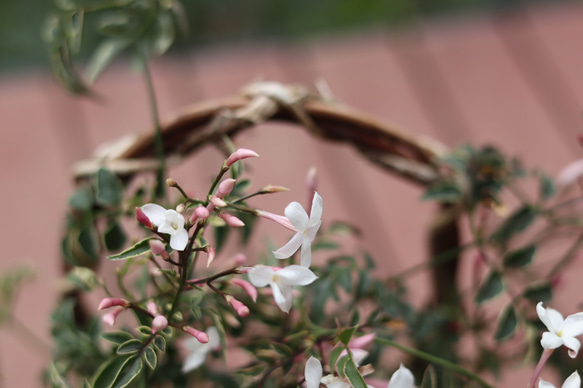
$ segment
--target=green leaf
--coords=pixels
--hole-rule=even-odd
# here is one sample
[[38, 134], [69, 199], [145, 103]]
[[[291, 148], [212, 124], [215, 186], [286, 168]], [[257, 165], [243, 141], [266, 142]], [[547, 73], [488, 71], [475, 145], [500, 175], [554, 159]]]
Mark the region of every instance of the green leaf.
[[152, 53], [157, 56], [164, 54], [171, 46], [175, 38], [175, 30], [173, 20], [171, 14], [167, 13], [159, 13], [156, 21], [154, 33], [155, 33], [154, 39], [152, 43]]
[[127, 363], [133, 358], [126, 356], [118, 356], [120, 357], [111, 358], [101, 365], [95, 375], [93, 382], [93, 388], [111, 388], [116, 381], [126, 363]]
[[363, 251], [362, 254], [363, 254], [363, 258], [365, 262], [366, 269], [373, 269], [376, 267], [374, 258], [367, 252]]
[[288, 346], [284, 344], [275, 342], [270, 344], [272, 349], [275, 351], [280, 355], [284, 357], [288, 357], [293, 356], [294, 352], [295, 351]]
[[75, 266], [67, 275], [67, 280], [68, 280], [77, 287], [83, 290], [88, 292], [92, 290], [100, 284], [97, 276], [94, 271], [89, 268], [85, 267]]
[[552, 299], [552, 288], [551, 284], [546, 283], [529, 287], [524, 291], [522, 295], [526, 298], [534, 302], [544, 301], [542, 302], [548, 301]]
[[140, 256], [150, 251], [149, 240], [155, 239], [155, 237], [149, 237], [137, 243], [131, 247], [125, 250], [118, 254], [106, 257], [110, 260], [124, 260]]
[[515, 331], [518, 324], [518, 321], [516, 313], [512, 305], [509, 305], [506, 309], [502, 311], [498, 324], [498, 327], [495, 336], [496, 341], [502, 341], [508, 339], [512, 337]]
[[234, 195], [235, 193], [241, 195], [247, 190], [249, 189], [251, 185], [251, 181], [248, 179], [241, 179], [236, 182], [233, 191]]
[[336, 367], [340, 377], [343, 378], [345, 377], [345, 367], [349, 359], [349, 355], [345, 355], [341, 357], [337, 360]]
[[214, 228], [215, 246], [216, 252], [217, 254], [221, 251], [225, 244], [227, 240], [230, 230], [230, 228], [226, 226], [217, 226]]
[[508, 218], [497, 230], [491, 237], [491, 241], [500, 245], [504, 245], [517, 233], [525, 230], [535, 219], [538, 214], [538, 211], [532, 207], [527, 205], [519, 209]]
[[478, 365], [480, 365], [486, 370], [490, 371], [495, 378], [498, 379], [500, 378], [500, 372], [501, 364], [504, 363], [496, 352], [492, 350], [483, 349], [480, 353], [478, 361]]
[[116, 251], [122, 248], [125, 244], [127, 239], [125, 234], [123, 230], [118, 222], [112, 222], [109, 226], [104, 235], [104, 239], [105, 245], [108, 251]]
[[55, 76], [63, 86], [73, 93], [81, 95], [90, 95], [92, 94], [90, 90], [72, 66], [70, 60], [69, 51], [65, 43], [61, 43], [52, 48], [50, 52], [50, 58], [52, 70]]
[[441, 202], [451, 203], [455, 203], [460, 201], [462, 194], [459, 188], [452, 182], [440, 181], [430, 186], [421, 197], [422, 200], [433, 200]]
[[226, 360], [226, 353], [227, 347], [226, 338], [226, 334], [221, 316], [215, 311], [213, 310], [209, 310], [211, 318], [219, 334], [220, 341], [221, 345], [221, 355], [224, 361], [225, 358]]
[[150, 347], [146, 347], [143, 354], [144, 360], [150, 369], [154, 370], [156, 368], [157, 362], [157, 356], [154, 350]]
[[335, 250], [340, 248], [339, 244], [335, 242], [327, 240], [318, 240], [312, 243], [312, 251], [325, 250]]
[[354, 309], [351, 315], [350, 321], [350, 325], [355, 326], [357, 326], [360, 322], [361, 317], [358, 309]]
[[120, 345], [117, 350], [117, 354], [130, 354], [138, 352], [142, 349], [144, 345], [140, 340], [133, 338], [129, 340]]
[[338, 336], [340, 340], [344, 345], [348, 346], [348, 344], [353, 335], [356, 331], [357, 330], [357, 326], [343, 330]]
[[437, 381], [437, 375], [435, 371], [435, 368], [431, 365], [429, 365], [426, 369], [424, 373], [423, 379], [421, 383], [420, 388], [437, 388], [438, 386]]
[[344, 235], [351, 235], [360, 236], [361, 232], [357, 226], [342, 222], [337, 221], [332, 223], [328, 229], [328, 233]]
[[136, 328], [136, 331], [142, 336], [148, 337], [149, 336], [152, 334], [152, 328], [146, 325], [141, 325]]
[[149, 337], [152, 333], [152, 329], [150, 326], [146, 325], [143, 325], [136, 327], [136, 331], [141, 335], [145, 337]]
[[164, 337], [160, 335], [158, 335], [154, 338], [154, 342], [153, 342], [155, 347], [162, 352], [165, 352], [166, 350], [166, 341]]
[[89, 61], [85, 70], [85, 74], [90, 83], [94, 83], [107, 67], [112, 63], [114, 59], [128, 47], [131, 43], [131, 41], [125, 38], [111, 38], [100, 43], [93, 53]]
[[350, 268], [344, 267], [346, 268], [340, 268], [339, 267], [337, 271], [335, 271], [337, 276], [336, 281], [338, 285], [343, 288], [346, 292], [350, 293], [352, 290], [352, 269]]
[[315, 282], [315, 287], [310, 287], [310, 292], [313, 294], [310, 312], [310, 319], [315, 323], [322, 323], [327, 317], [325, 313], [325, 305], [328, 299], [331, 295], [332, 289], [332, 282], [330, 277], [324, 277]]
[[49, 377], [51, 385], [51, 388], [71, 388], [71, 387], [67, 382], [65, 379], [58, 370], [54, 362], [51, 365], [49, 372]]
[[552, 197], [556, 192], [556, 187], [554, 183], [550, 178], [550, 177], [545, 174], [541, 173], [538, 174], [539, 180], [539, 194], [542, 199], [548, 199]]
[[124, 11], [118, 11], [114, 12], [109, 12], [101, 14], [99, 19], [96, 24], [96, 27], [100, 34], [111, 37], [122, 37], [127, 36], [132, 33], [132, 26], [129, 13]]
[[117, 175], [108, 169], [100, 168], [97, 173], [97, 188], [96, 199], [98, 203], [104, 206], [112, 206], [119, 205], [122, 200], [124, 187]]
[[101, 337], [107, 341], [108, 341], [117, 345], [119, 345], [128, 341], [129, 340], [134, 339], [133, 335], [131, 333], [124, 331], [114, 331], [112, 332], [103, 333], [102, 332]]
[[501, 276], [498, 272], [493, 271], [483, 283], [478, 291], [475, 299], [475, 303], [479, 305], [486, 301], [490, 300], [500, 294], [504, 289]]
[[330, 352], [329, 359], [329, 365], [330, 371], [334, 371], [337, 362], [340, 355], [345, 349], [341, 346], [337, 346]]
[[245, 226], [238, 228], [241, 234], [241, 241], [243, 245], [246, 245], [251, 237], [256, 223], [257, 218], [249, 213], [240, 212], [237, 216], [244, 222]]
[[521, 268], [526, 266], [531, 263], [536, 252], [536, 246], [532, 245], [528, 245], [528, 246], [509, 252], [505, 255], [504, 260], [504, 266], [508, 268]]
[[118, 376], [115, 383], [111, 388], [122, 388], [126, 387], [134, 380], [138, 377], [143, 368], [143, 363], [142, 358], [138, 356], [134, 356], [129, 358], [129, 362], [126, 363], [121, 371]]
[[171, 326], [169, 326], [160, 331], [159, 332], [168, 337], [172, 337], [173, 333], [173, 330]]
[[364, 270], [359, 273], [359, 274], [355, 295], [355, 299], [358, 300], [366, 296], [367, 292], [369, 292], [372, 281], [370, 277], [369, 272], [368, 270]]
[[360, 373], [354, 362], [351, 355], [345, 365], [344, 370], [345, 375], [351, 384], [353, 388], [367, 388], [367, 385], [363, 377]]
[[83, 253], [90, 262], [94, 263], [98, 261], [99, 257], [99, 250], [100, 244], [93, 225], [89, 224], [80, 230], [77, 241]]
[[84, 211], [88, 211], [92, 209], [93, 205], [93, 193], [91, 187], [87, 185], [81, 185], [73, 194], [69, 200], [69, 205], [73, 208], [77, 210]]

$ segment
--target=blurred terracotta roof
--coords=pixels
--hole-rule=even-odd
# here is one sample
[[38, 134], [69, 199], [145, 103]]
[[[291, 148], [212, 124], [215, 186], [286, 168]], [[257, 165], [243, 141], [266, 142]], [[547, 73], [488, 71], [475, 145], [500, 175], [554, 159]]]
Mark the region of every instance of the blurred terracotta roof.
[[[451, 146], [465, 142], [496, 144], [509, 153], [521, 156], [528, 166], [540, 165], [553, 175], [562, 166], [582, 155], [575, 136], [581, 132], [581, 108], [583, 104], [583, 48], [583, 4], [531, 9], [504, 15], [485, 15], [454, 22], [445, 20], [424, 23], [396, 32], [381, 32], [316, 40], [304, 45], [263, 44], [220, 48], [157, 61], [152, 65], [162, 118], [192, 102], [236, 93], [241, 86], [258, 77], [284, 82], [312, 84], [315, 78], [324, 77], [339, 100], [413, 131], [430, 135]], [[56, 280], [60, 272], [59, 243], [66, 200], [72, 189], [70, 164], [89, 155], [97, 145], [151, 127], [144, 85], [139, 77], [120, 64], [106, 73], [96, 88], [107, 99], [105, 104], [75, 99], [64, 93], [46, 73], [0, 78], [0, 166], [4, 188], [0, 193], [3, 206], [2, 253], [0, 271], [23, 261], [35, 262], [37, 281], [22, 293], [15, 314], [41, 336], [48, 336], [48, 318], [57, 294]], [[351, 148], [317, 141], [288, 126], [269, 124], [242, 136], [237, 143], [260, 153], [262, 161], [251, 165], [259, 186], [270, 183], [288, 186], [293, 190], [261, 206], [278, 213], [290, 200], [304, 200], [304, 175], [312, 164], [319, 170], [319, 190], [325, 200], [327, 219], [357, 220], [363, 231], [365, 243], [386, 271], [399, 271], [425, 259], [424, 231], [433, 209], [429, 204], [418, 204], [421, 190], [391, 177], [359, 158]], [[38, 372], [48, 359], [23, 346], [5, 329], [0, 332], [0, 386], [38, 387]], [[206, 184], [211, 173], [195, 174], [199, 166], [217, 167], [222, 159], [218, 153], [207, 149], [172, 174], [190, 181], [193, 188]]]

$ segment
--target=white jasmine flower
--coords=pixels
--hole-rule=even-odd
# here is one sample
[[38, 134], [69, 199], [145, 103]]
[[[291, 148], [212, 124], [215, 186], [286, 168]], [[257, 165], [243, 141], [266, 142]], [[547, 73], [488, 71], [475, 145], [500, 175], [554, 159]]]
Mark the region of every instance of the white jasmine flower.
[[293, 299], [293, 286], [302, 286], [309, 285], [318, 278], [309, 268], [296, 265], [291, 265], [282, 269], [265, 266], [260, 265], [252, 268], [248, 273], [249, 278], [252, 284], [257, 287], [264, 287], [268, 285], [271, 287], [275, 301], [282, 311], [288, 313], [291, 307]]
[[542, 302], [539, 302], [536, 307], [537, 314], [549, 331], [542, 334], [541, 344], [544, 349], [555, 349], [563, 345], [569, 349], [568, 353], [571, 358], [576, 358], [581, 345], [576, 336], [583, 334], [583, 313], [570, 314], [565, 320], [560, 312], [551, 308], [544, 308]]
[[[576, 371], [570, 375], [565, 381], [562, 385], [561, 388], [581, 388], [581, 379], [577, 371]], [[538, 388], [556, 388], [554, 385], [542, 379], [540, 379], [539, 383]]]
[[198, 339], [191, 337], [184, 341], [184, 345], [190, 352], [186, 358], [183, 365], [182, 370], [183, 373], [187, 373], [201, 366], [204, 362], [208, 353], [220, 346], [220, 337], [217, 328], [213, 326], [206, 330], [209, 340], [207, 343], [201, 343]]
[[400, 368], [392, 375], [387, 388], [414, 388], [414, 377], [411, 371], [407, 368], [400, 364]]
[[174, 250], [183, 251], [188, 243], [189, 236], [187, 231], [184, 227], [185, 220], [183, 215], [172, 209], [166, 209], [159, 205], [150, 203], [140, 207], [143, 212], [154, 225], [158, 227], [157, 231], [160, 233], [169, 234], [170, 236], [170, 245]]
[[[321, 383], [325, 385], [328, 388], [352, 388], [352, 385], [344, 378], [330, 374], [322, 377], [323, 371], [321, 363], [319, 360], [311, 356], [306, 363], [305, 370], [305, 376], [306, 388], [319, 388]], [[373, 386], [367, 385], [368, 388], [374, 388]]]
[[311, 210], [309, 218], [303, 207], [297, 202], [290, 203], [285, 209], [285, 214], [295, 229], [296, 233], [288, 243], [274, 252], [275, 257], [279, 259], [290, 258], [301, 246], [301, 266], [305, 267], [309, 267], [311, 263], [311, 243], [320, 227], [323, 208], [323, 201], [320, 195], [316, 192], [313, 198]]
[[320, 361], [312, 356], [311, 356], [306, 363], [305, 368], [305, 376], [306, 388], [319, 388], [323, 372], [322, 366]]

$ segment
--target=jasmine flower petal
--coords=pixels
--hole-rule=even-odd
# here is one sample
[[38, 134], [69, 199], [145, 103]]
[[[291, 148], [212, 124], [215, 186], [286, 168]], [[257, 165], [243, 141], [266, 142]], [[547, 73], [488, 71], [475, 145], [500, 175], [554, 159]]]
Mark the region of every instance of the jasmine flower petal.
[[277, 250], [273, 252], [275, 257], [279, 259], [284, 259], [288, 258], [294, 254], [302, 245], [303, 235], [297, 232], [288, 243], [282, 247]]
[[305, 379], [307, 388], [319, 388], [320, 384], [320, 380], [322, 376], [323, 372], [322, 366], [319, 360], [313, 357], [310, 357], [307, 362], [305, 368]]

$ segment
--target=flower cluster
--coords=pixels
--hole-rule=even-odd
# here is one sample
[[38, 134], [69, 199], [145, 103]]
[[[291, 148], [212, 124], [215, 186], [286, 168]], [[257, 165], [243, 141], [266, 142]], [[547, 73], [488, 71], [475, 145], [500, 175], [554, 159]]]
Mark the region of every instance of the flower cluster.
[[321, 218], [323, 210], [323, 201], [320, 195], [315, 191], [313, 199], [310, 217], [298, 202], [292, 202], [285, 209], [285, 217], [261, 211], [260, 215], [275, 221], [295, 232], [290, 241], [281, 248], [274, 252], [275, 257], [279, 259], [285, 259], [291, 256], [301, 247], [301, 265], [291, 265], [285, 268], [262, 266], [257, 266], [249, 269], [248, 274], [251, 283], [257, 287], [270, 286], [276, 303], [282, 311], [288, 313], [291, 309], [293, 298], [293, 287], [309, 285], [318, 278], [309, 268], [311, 264], [311, 244], [317, 233], [321, 224]]
[[[571, 358], [575, 358], [577, 355], [581, 346], [580, 342], [576, 337], [583, 334], [583, 312], [570, 315], [566, 318], [558, 311], [549, 307], [544, 308], [542, 302], [539, 302], [536, 307], [537, 314], [539, 318], [549, 331], [543, 333], [540, 343], [544, 350], [542, 355], [531, 380], [530, 387], [534, 387], [536, 381], [544, 365], [554, 350], [564, 345], [568, 349], [568, 353]], [[581, 378], [576, 370], [566, 379], [561, 388], [581, 388]], [[554, 388], [554, 385], [540, 378], [538, 388]]]
[[[308, 360], [305, 366], [305, 376], [306, 388], [319, 388], [322, 384], [328, 388], [350, 388], [353, 386], [348, 382], [347, 378], [342, 378], [336, 375], [330, 374], [323, 376], [323, 370], [321, 362], [312, 356]], [[411, 371], [401, 364], [399, 369], [392, 375], [388, 383], [387, 388], [414, 388], [414, 377]], [[367, 384], [367, 388], [381, 388], [379, 387], [374, 387], [371, 385]]]

